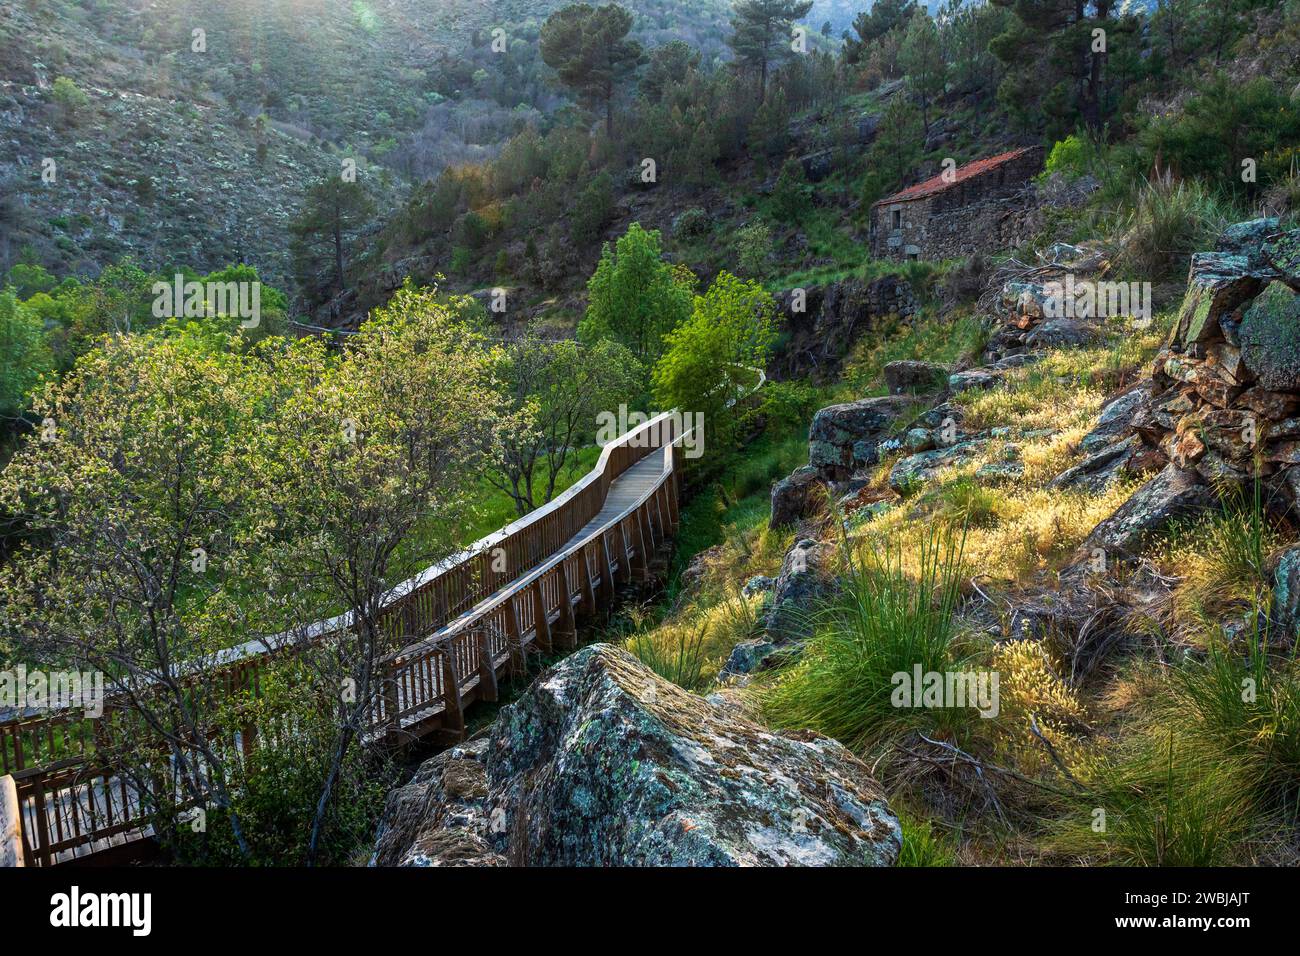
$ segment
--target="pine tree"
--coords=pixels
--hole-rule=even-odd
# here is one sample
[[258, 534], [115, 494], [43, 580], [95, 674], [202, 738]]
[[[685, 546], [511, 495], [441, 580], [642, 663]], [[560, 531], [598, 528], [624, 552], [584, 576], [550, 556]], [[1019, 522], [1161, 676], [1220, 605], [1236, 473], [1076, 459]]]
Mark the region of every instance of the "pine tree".
[[540, 33], [540, 50], [543, 61], [555, 70], [564, 84], [574, 90], [582, 104], [592, 108], [603, 107], [607, 136], [613, 136], [613, 104], [619, 82], [633, 72], [645, 59], [640, 44], [627, 38], [633, 22], [632, 15], [622, 7], [612, 3], [599, 7], [581, 3], [567, 6], [549, 16]]
[[732, 19], [733, 34], [728, 40], [739, 62], [758, 69], [760, 80], [760, 103], [765, 102], [767, 81], [771, 65], [792, 54], [791, 41], [793, 22], [807, 15], [812, 6], [812, 0], [736, 0]]

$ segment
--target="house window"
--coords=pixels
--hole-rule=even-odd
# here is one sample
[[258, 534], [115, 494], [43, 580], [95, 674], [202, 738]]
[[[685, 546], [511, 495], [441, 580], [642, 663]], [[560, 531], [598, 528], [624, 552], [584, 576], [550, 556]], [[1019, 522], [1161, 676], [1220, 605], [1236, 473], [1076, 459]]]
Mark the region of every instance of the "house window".
[[902, 222], [901, 215], [901, 209], [896, 209], [892, 211], [892, 229], [896, 231], [901, 229]]

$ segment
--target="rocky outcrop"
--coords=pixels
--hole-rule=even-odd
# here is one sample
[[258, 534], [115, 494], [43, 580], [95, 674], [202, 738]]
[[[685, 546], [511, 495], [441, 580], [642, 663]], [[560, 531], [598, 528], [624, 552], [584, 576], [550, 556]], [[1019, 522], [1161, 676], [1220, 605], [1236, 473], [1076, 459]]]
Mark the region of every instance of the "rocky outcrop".
[[[1300, 403], [1300, 300], [1266, 261], [1262, 236], [1276, 229], [1276, 220], [1256, 220], [1231, 227], [1218, 244], [1228, 250], [1194, 255], [1188, 289], [1174, 333], [1154, 364], [1152, 401], [1134, 420], [1139, 433], [1178, 466], [1195, 471], [1208, 481], [1242, 482], [1257, 477], [1272, 480], [1300, 463], [1300, 421], [1292, 416]], [[1269, 240], [1285, 243], [1300, 230]]]
[[809, 434], [809, 462], [826, 481], [842, 481], [861, 468], [878, 464], [880, 460], [880, 444], [890, 437], [897, 421], [917, 409], [917, 400], [903, 396], [883, 396], [834, 405], [820, 409], [814, 417]]
[[1278, 642], [1292, 642], [1300, 637], [1300, 545], [1287, 550], [1280, 556], [1274, 576], [1272, 615], [1272, 638]]
[[1152, 534], [1167, 527], [1174, 519], [1186, 517], [1211, 508], [1217, 502], [1213, 492], [1197, 474], [1169, 464], [1157, 475], [1146, 482], [1111, 516], [1097, 525], [1079, 550], [1088, 555], [1099, 548], [1116, 558], [1122, 559], [1136, 555]]
[[815, 467], [803, 466], [786, 478], [774, 483], [771, 492], [771, 512], [768, 526], [773, 529], [788, 526], [823, 511], [826, 504], [826, 488]]
[[941, 392], [946, 389], [948, 377], [952, 372], [951, 366], [931, 362], [915, 360], [901, 360], [888, 363], [884, 366], [883, 373], [887, 388], [892, 395], [911, 394], [928, 394]]
[[779, 377], [810, 377], [817, 381], [831, 381], [837, 375], [843, 360], [859, 337], [889, 321], [913, 316], [919, 307], [910, 284], [902, 276], [887, 275], [872, 280], [848, 279], [826, 285], [789, 290], [779, 295], [778, 302], [789, 329], [788, 339], [770, 368]]
[[[504, 709], [483, 740], [428, 760], [411, 783], [390, 795], [376, 843], [374, 865], [689, 866], [891, 866], [901, 848], [901, 829], [867, 767], [835, 741], [812, 733], [779, 736], [746, 719], [734, 708], [718, 707], [662, 679], [624, 651], [598, 643], [578, 651], [539, 677], [518, 701]], [[459, 782], [455, 798], [447, 800], [448, 776]]]
[[805, 640], [813, 632], [813, 615], [819, 604], [838, 593], [837, 556], [834, 546], [811, 539], [804, 539], [796, 543], [785, 556], [773, 590], [772, 599], [765, 625], [768, 640], [777, 644]]

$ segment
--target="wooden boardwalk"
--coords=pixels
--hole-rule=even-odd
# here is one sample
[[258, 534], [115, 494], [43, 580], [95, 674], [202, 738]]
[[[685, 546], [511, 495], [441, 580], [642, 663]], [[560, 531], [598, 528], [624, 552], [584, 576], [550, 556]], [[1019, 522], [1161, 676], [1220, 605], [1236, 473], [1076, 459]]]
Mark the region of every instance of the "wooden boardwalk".
[[[382, 624], [400, 648], [382, 659], [378, 693], [371, 699], [365, 734], [370, 741], [396, 745], [433, 735], [449, 741], [464, 736], [464, 711], [478, 700], [496, 701], [501, 678], [526, 674], [528, 655], [576, 648], [579, 622], [597, 619], [613, 605], [618, 586], [648, 580], [677, 528], [682, 435], [678, 416], [668, 412], [630, 431], [605, 447], [595, 468], [555, 500], [393, 589], [385, 598]], [[0, 725], [0, 865], [46, 865], [105, 856], [151, 835], [137, 789], [96, 760], [95, 735], [103, 729], [74, 714], [15, 715]], [[235, 692], [256, 692], [270, 652], [292, 651], [294, 644], [283, 637], [253, 640], [219, 655], [219, 674]], [[346, 614], [306, 629], [308, 642], [347, 630], [351, 622]], [[245, 752], [256, 741], [253, 727], [239, 733], [236, 747]]]

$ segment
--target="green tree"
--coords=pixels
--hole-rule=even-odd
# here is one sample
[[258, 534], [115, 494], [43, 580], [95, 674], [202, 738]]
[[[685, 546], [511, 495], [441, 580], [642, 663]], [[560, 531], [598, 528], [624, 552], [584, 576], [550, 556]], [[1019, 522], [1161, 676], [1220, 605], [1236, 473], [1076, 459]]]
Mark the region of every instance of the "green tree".
[[900, 49], [899, 62], [907, 78], [908, 86], [920, 100], [923, 132], [927, 137], [929, 132], [929, 111], [932, 101], [943, 93], [946, 86], [948, 69], [941, 49], [939, 32], [935, 23], [923, 9], [918, 9], [908, 24]]
[[348, 289], [347, 262], [354, 257], [355, 248], [365, 227], [370, 223], [374, 213], [374, 202], [359, 181], [345, 181], [341, 176], [330, 176], [320, 180], [308, 188], [301, 211], [290, 227], [296, 271], [301, 282], [319, 294], [327, 290], [337, 292]]
[[1050, 135], [1059, 136], [1073, 129], [1081, 119], [1094, 133], [1101, 130], [1108, 118], [1104, 70], [1109, 46], [1116, 42], [1121, 30], [1133, 31], [1134, 19], [1123, 25], [1111, 15], [1117, 4], [1112, 0], [991, 0], [995, 5], [1012, 10], [1016, 17], [1008, 29], [992, 41], [990, 48], [1007, 68], [1007, 75], [999, 89], [999, 98], [1008, 109], [1036, 122], [1051, 118]]
[[655, 366], [652, 377], [653, 396], [662, 407], [703, 414], [707, 438], [716, 453], [733, 448], [743, 414], [731, 403], [757, 382], [755, 370], [765, 368], [775, 340], [775, 301], [758, 282], [743, 280], [723, 270], [704, 295], [695, 297], [690, 317], [667, 336], [665, 352]]
[[541, 56], [546, 65], [555, 70], [564, 84], [572, 89], [584, 105], [603, 108], [607, 135], [613, 137], [613, 104], [619, 83], [644, 61], [640, 44], [627, 38], [633, 22], [632, 15], [624, 8], [612, 3], [597, 7], [584, 3], [567, 5], [547, 18], [539, 38]]
[[758, 70], [760, 103], [766, 99], [767, 81], [771, 67], [794, 53], [791, 46], [793, 23], [807, 15], [812, 6], [812, 0], [736, 0], [731, 18], [732, 34], [728, 40], [738, 62]]
[[877, 0], [868, 9], [861, 12], [855, 17], [852, 26], [856, 37], [850, 36], [845, 42], [844, 55], [846, 62], [857, 63], [864, 59], [868, 48], [890, 31], [909, 22], [918, 8], [915, 0]]
[[686, 267], [673, 265], [663, 260], [659, 230], [644, 230], [639, 223], [633, 223], [614, 245], [605, 244], [600, 261], [588, 284], [588, 306], [579, 330], [579, 339], [590, 344], [603, 337], [610, 337], [628, 347], [639, 362], [650, 364], [658, 358], [663, 346], [663, 337], [691, 313], [694, 277]]
[[51, 87], [51, 98], [58, 106], [65, 120], [73, 120], [91, 103], [88, 96], [71, 78], [64, 76], [58, 76]]
[[15, 419], [27, 409], [27, 398], [42, 376], [53, 370], [53, 358], [44, 340], [43, 325], [39, 317], [23, 307], [12, 289], [4, 289], [0, 294], [0, 419]]
[[[512, 427], [504, 437], [501, 463], [489, 479], [512, 498], [520, 516], [553, 498], [557, 483], [575, 448], [591, 442], [597, 414], [635, 397], [642, 390], [642, 368], [625, 346], [606, 338], [584, 345], [571, 340], [546, 341], [530, 328], [522, 338], [505, 346], [505, 378], [509, 388]], [[538, 469], [544, 463], [544, 477], [539, 478]]]
[[[415, 636], [394, 632], [381, 617], [391, 587], [456, 550], [454, 529], [462, 523], [474, 492], [473, 480], [496, 456], [504, 405], [496, 372], [502, 357], [467, 317], [477, 311], [472, 300], [414, 288], [407, 284], [360, 328], [337, 363], [324, 362], [319, 345], [298, 345], [286, 353], [284, 380], [302, 384], [284, 399], [277, 414], [259, 430], [255, 470], [260, 480], [246, 493], [257, 497], [273, 520], [266, 532], [270, 540], [262, 565], [281, 601], [269, 609], [266, 631], [305, 634], [310, 624], [342, 609], [349, 626], [324, 646], [313, 644], [303, 660], [316, 674], [314, 685], [333, 729], [303, 859], [309, 864], [316, 862], [340, 782], [353, 747], [361, 744], [373, 698], [381, 689], [381, 659]], [[337, 689], [346, 686], [355, 692], [343, 700]]]

